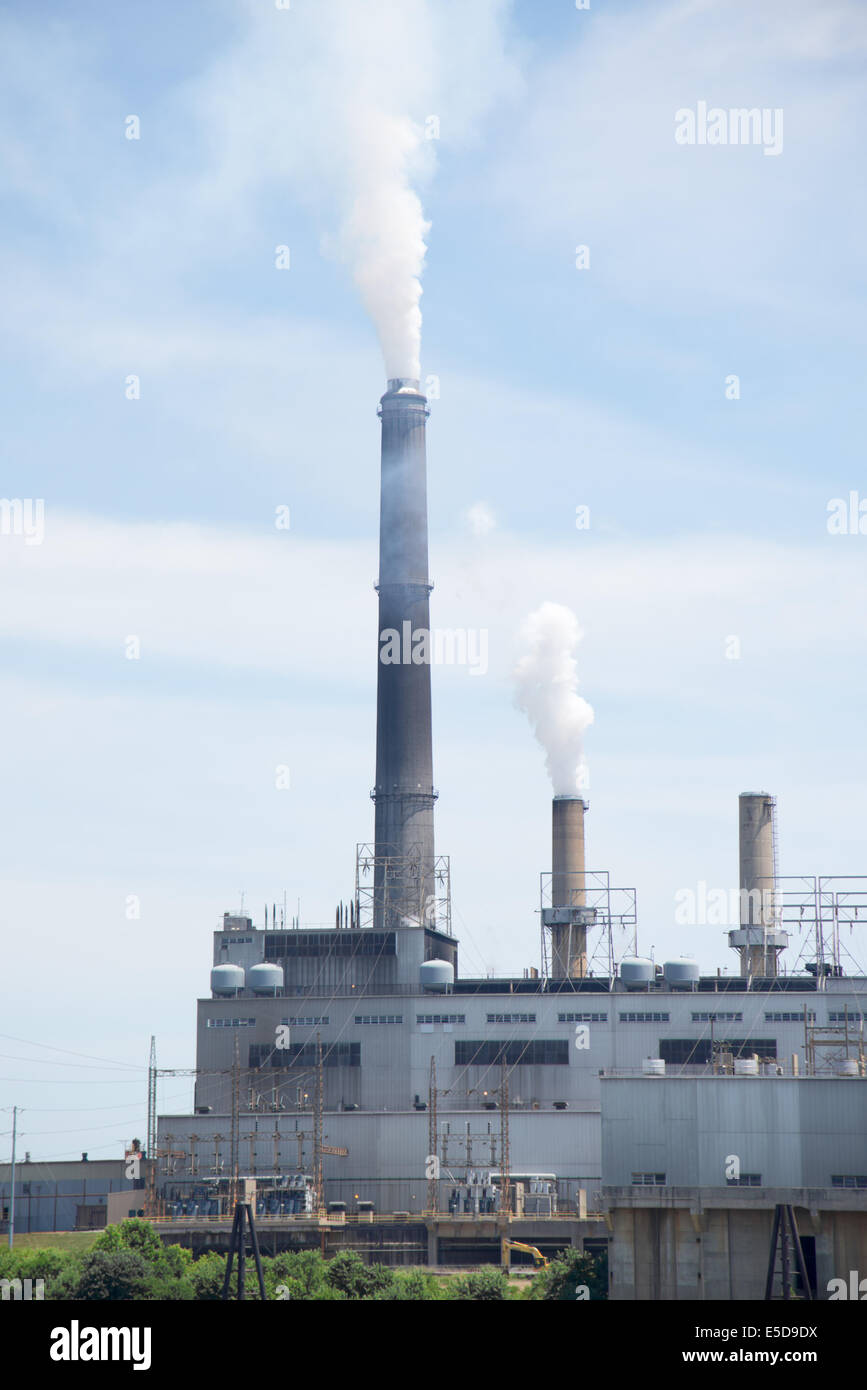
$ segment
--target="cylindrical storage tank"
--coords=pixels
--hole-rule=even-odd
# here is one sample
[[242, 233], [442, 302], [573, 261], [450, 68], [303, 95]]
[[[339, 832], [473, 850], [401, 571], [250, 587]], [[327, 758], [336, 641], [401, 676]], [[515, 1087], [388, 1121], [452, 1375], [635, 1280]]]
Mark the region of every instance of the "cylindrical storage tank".
[[649, 959], [637, 958], [624, 958], [620, 966], [620, 979], [627, 989], [645, 988], [654, 983], [656, 976], [656, 968], [654, 962]]
[[858, 1061], [853, 1058], [839, 1060], [836, 1070], [838, 1076], [845, 1077], [857, 1077], [859, 1073]]
[[245, 987], [245, 972], [243, 968], [235, 964], [225, 963], [212, 968], [210, 976], [210, 986], [213, 993], [220, 996], [231, 996], [236, 994]]
[[643, 1059], [642, 1064], [642, 1071], [644, 1075], [651, 1076], [664, 1076], [666, 1073], [666, 1064], [664, 1059], [648, 1057]]
[[419, 967], [419, 979], [421, 987], [432, 992], [444, 993], [452, 988], [454, 981], [454, 967], [450, 962], [438, 959], [424, 961]]
[[667, 986], [672, 989], [691, 989], [698, 985], [700, 970], [697, 962], [685, 958], [664, 962], [664, 979]]
[[255, 965], [249, 969], [247, 980], [248, 986], [255, 994], [273, 995], [283, 988], [284, 982], [284, 974], [282, 966], [264, 962]]
[[734, 1063], [734, 1074], [737, 1076], [759, 1076], [759, 1065], [758, 1058], [753, 1056], [735, 1058]]

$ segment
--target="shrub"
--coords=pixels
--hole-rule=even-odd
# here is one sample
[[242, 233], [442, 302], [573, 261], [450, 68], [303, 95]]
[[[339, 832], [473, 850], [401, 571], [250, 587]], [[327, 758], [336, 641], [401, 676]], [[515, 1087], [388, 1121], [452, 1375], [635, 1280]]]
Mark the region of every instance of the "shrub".
[[601, 1301], [607, 1299], [607, 1273], [604, 1259], [599, 1260], [576, 1249], [569, 1249], [562, 1252], [544, 1269], [537, 1274], [526, 1296], [531, 1299], [541, 1299], [551, 1301], [561, 1301], [576, 1300], [580, 1285], [588, 1288], [590, 1301]]
[[[214, 1251], [209, 1251], [193, 1261], [188, 1276], [193, 1288], [195, 1299], [201, 1301], [220, 1301], [225, 1274], [226, 1256]], [[231, 1286], [236, 1287], [234, 1277]]]
[[151, 1271], [142, 1256], [130, 1250], [107, 1251], [103, 1250], [91, 1250], [83, 1259], [79, 1277], [72, 1291], [73, 1299], [97, 1301], [123, 1301], [142, 1300], [147, 1298], [151, 1279]]
[[163, 1244], [150, 1222], [140, 1218], [127, 1218], [119, 1223], [106, 1227], [91, 1247], [92, 1251], [116, 1252], [124, 1250], [136, 1252], [150, 1264], [162, 1263], [164, 1248]]
[[496, 1301], [505, 1300], [511, 1297], [507, 1276], [503, 1270], [497, 1267], [488, 1267], [454, 1279], [451, 1284], [450, 1295], [451, 1299], [482, 1301]]
[[441, 1280], [420, 1270], [415, 1269], [408, 1272], [395, 1271], [392, 1288], [379, 1296], [385, 1300], [431, 1301], [447, 1297]]
[[347, 1250], [328, 1261], [326, 1278], [329, 1285], [352, 1300], [365, 1300], [380, 1299], [388, 1295], [395, 1283], [393, 1271], [381, 1265], [366, 1265], [356, 1253]]

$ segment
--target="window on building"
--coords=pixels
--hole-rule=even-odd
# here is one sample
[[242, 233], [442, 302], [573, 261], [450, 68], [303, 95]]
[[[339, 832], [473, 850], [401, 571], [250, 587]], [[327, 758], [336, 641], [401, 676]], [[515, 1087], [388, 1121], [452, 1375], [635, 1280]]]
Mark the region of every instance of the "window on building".
[[370, 929], [354, 930], [342, 930], [314, 933], [307, 932], [269, 933], [268, 938], [269, 960], [290, 957], [319, 957], [392, 956], [396, 955], [395, 933], [374, 931]]
[[250, 1027], [255, 1026], [256, 1021], [255, 1018], [220, 1018], [206, 1018], [206, 1027], [211, 1028], [229, 1028]]
[[738, 1022], [743, 1021], [743, 1016], [742, 1012], [722, 1012], [712, 1011], [710, 1012], [692, 1012], [691, 1017], [692, 1022], [702, 1022], [733, 1021]]
[[586, 1013], [564, 1012], [558, 1014], [558, 1021], [562, 1023], [605, 1023], [609, 1020], [606, 1012], [595, 1013], [585, 1012]]
[[431, 1024], [465, 1024], [466, 1019], [464, 1014], [419, 1014], [416, 1019], [418, 1025]]
[[618, 1020], [622, 1023], [649, 1023], [670, 1022], [670, 1016], [668, 1012], [621, 1012]]
[[356, 1015], [354, 1021], [358, 1025], [372, 1025], [403, 1024], [403, 1016], [397, 1015]]
[[[865, 1016], [859, 1012], [847, 1011], [833, 1011], [828, 1013], [828, 1019], [829, 1023], [834, 1023], [845, 1024], [848, 1019], [848, 1023], [858, 1025], [863, 1021]], [[815, 1015], [810, 1016], [815, 1018]]]
[[329, 1016], [312, 1016], [308, 1017], [287, 1017], [280, 1020], [282, 1024], [288, 1026], [328, 1026], [330, 1021]]
[[741, 1173], [739, 1177], [735, 1178], [729, 1178], [725, 1181], [728, 1187], [761, 1187], [761, 1174]]
[[[250, 1044], [247, 1064], [252, 1068], [268, 1067], [280, 1069], [317, 1066], [317, 1045], [313, 1043], [291, 1044], [288, 1048], [277, 1049], [270, 1044]], [[361, 1065], [360, 1059], [361, 1043], [322, 1043], [322, 1059], [324, 1067], [344, 1066], [357, 1067]]]
[[852, 1188], [867, 1189], [867, 1174], [855, 1175], [832, 1175], [831, 1180], [832, 1187], [839, 1188]]
[[504, 1063], [508, 1065], [569, 1065], [569, 1041], [559, 1040], [511, 1040], [459, 1041], [455, 1043], [455, 1066], [488, 1066]]
[[638, 1173], [632, 1172], [632, 1185], [647, 1185], [664, 1186], [666, 1182], [666, 1177], [665, 1173], [651, 1172], [640, 1172]]
[[[794, 1012], [789, 1011], [779, 1012], [774, 1011], [772, 1012], [765, 1012], [764, 1017], [765, 1021], [797, 1023], [803, 1024], [804, 1020], [804, 1011]], [[814, 1011], [807, 1011], [807, 1017], [808, 1021], [815, 1021], [816, 1015]]]

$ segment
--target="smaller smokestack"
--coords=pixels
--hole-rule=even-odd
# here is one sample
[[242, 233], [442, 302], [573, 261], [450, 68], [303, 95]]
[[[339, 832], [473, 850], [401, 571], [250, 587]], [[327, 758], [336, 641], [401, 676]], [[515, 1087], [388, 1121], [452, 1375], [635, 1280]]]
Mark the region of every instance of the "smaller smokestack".
[[788, 935], [780, 927], [780, 907], [777, 890], [777, 864], [775, 822], [776, 799], [768, 793], [742, 793], [739, 798], [739, 877], [740, 929], [729, 933], [730, 944], [740, 955], [742, 977], [775, 977], [778, 973], [778, 955], [788, 944]]
[[[584, 819], [586, 805], [582, 797], [575, 795], [558, 795], [552, 801], [552, 869], [551, 890], [552, 906], [558, 917], [575, 917], [574, 909], [583, 909], [586, 905]], [[552, 978], [585, 978], [587, 971], [587, 922], [567, 920], [552, 923]]]

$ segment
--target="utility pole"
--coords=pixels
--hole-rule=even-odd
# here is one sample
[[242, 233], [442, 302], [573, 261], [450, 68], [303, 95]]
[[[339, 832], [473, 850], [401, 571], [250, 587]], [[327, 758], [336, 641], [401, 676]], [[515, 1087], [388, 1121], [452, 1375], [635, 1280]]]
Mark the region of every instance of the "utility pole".
[[500, 1144], [501, 1154], [501, 1175], [502, 1211], [508, 1220], [511, 1206], [510, 1152], [509, 1135], [509, 1101], [508, 1070], [504, 1059], [501, 1065], [500, 1110], [501, 1140]]
[[144, 1207], [147, 1216], [152, 1217], [156, 1214], [156, 1150], [157, 1066], [155, 1036], [151, 1035], [148, 1070], [146, 1155], [148, 1166]]
[[[435, 1057], [431, 1055], [430, 1069], [428, 1111], [429, 1127], [428, 1149], [429, 1161], [433, 1160], [430, 1172], [435, 1173], [439, 1162], [438, 1153], [437, 1090]], [[438, 1200], [439, 1184], [436, 1176], [431, 1176], [428, 1181], [428, 1198], [427, 1205], [430, 1212], [434, 1214], [438, 1211]]]
[[232, 1074], [231, 1100], [230, 1162], [231, 1184], [231, 1198], [233, 1206], [237, 1204], [239, 1197], [239, 1153], [240, 1069], [238, 1032], [234, 1036], [234, 1048]]
[[157, 1097], [157, 1066], [155, 1036], [151, 1035], [148, 1071], [147, 1149], [147, 1156], [150, 1160], [152, 1151], [156, 1148], [156, 1119]]
[[318, 1215], [324, 1207], [324, 1190], [322, 1157], [323, 1145], [323, 1069], [321, 1035], [317, 1032], [317, 1049], [315, 1095], [314, 1134], [314, 1199]]
[[11, 1170], [10, 1215], [8, 1231], [8, 1247], [12, 1251], [14, 1240], [15, 1206], [15, 1179], [17, 1124], [17, 1114], [18, 1106], [13, 1106], [13, 1115]]

